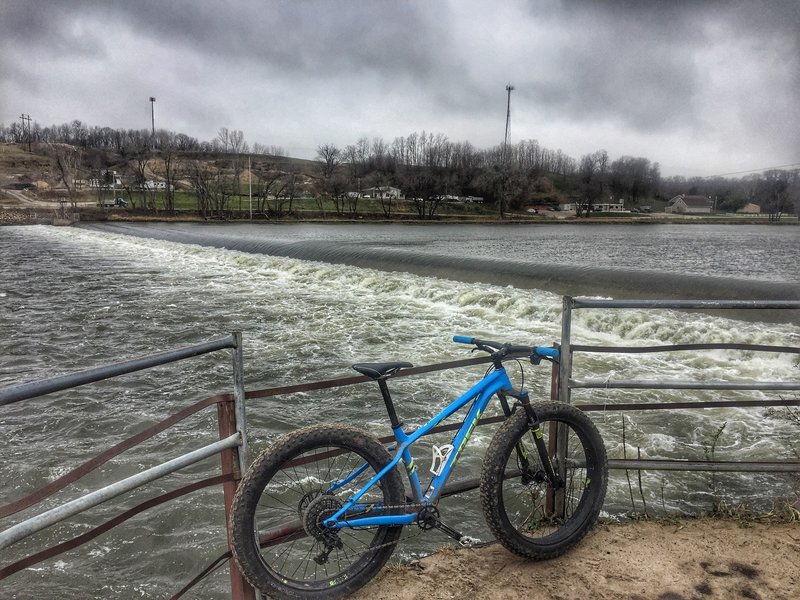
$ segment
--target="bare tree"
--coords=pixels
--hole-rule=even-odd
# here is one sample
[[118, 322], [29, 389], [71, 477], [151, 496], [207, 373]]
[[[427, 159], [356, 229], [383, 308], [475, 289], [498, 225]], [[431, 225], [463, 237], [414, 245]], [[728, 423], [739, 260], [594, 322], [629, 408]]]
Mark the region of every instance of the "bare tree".
[[219, 168], [196, 161], [187, 161], [185, 168], [185, 173], [195, 193], [197, 202], [198, 212], [205, 218], [213, 217], [220, 218], [226, 218], [229, 198], [226, 183]]
[[329, 196], [333, 201], [337, 214], [342, 214], [344, 206], [344, 181], [338, 176], [337, 171], [342, 159], [342, 152], [338, 147], [333, 144], [328, 143], [318, 146], [317, 151], [317, 160], [320, 161], [320, 169], [322, 177], [320, 184], [319, 197], [317, 201], [320, 208], [324, 214], [324, 199]]
[[321, 169], [323, 177], [328, 178], [332, 176], [342, 161], [342, 151], [336, 146], [333, 144], [328, 143], [317, 146], [317, 160], [321, 162]]
[[[281, 180], [284, 175], [283, 171], [279, 170], [273, 162], [257, 162], [252, 167], [252, 171], [257, 181], [255, 193], [257, 200], [257, 209], [259, 213], [266, 215], [271, 211], [277, 212], [277, 206], [276, 191], [281, 185]], [[276, 199], [274, 208], [269, 206], [269, 200], [271, 197]]]
[[147, 170], [153, 153], [147, 144], [142, 144], [133, 152], [133, 165], [135, 186], [141, 191], [143, 207], [148, 208], [147, 185]]
[[798, 175], [798, 170], [793, 171], [777, 170], [769, 170], [764, 173], [756, 192], [759, 199], [762, 203], [762, 209], [766, 209], [770, 221], [780, 221], [782, 215], [789, 212], [793, 203], [790, 197], [790, 189], [796, 181]]
[[606, 192], [609, 168], [609, 159], [607, 151], [599, 150], [594, 153], [585, 155], [581, 158], [579, 170], [581, 189], [581, 196], [576, 205], [576, 213], [577, 217], [590, 215], [596, 202], [603, 198]]
[[76, 175], [81, 163], [81, 153], [78, 149], [66, 144], [48, 144], [48, 151], [55, 160], [59, 175], [67, 190], [68, 198], [72, 208], [77, 208], [77, 202], [75, 186]]
[[159, 131], [159, 140], [160, 156], [163, 163], [164, 171], [164, 209], [169, 212], [175, 212], [175, 184], [177, 179], [176, 172], [177, 149], [174, 136], [164, 131]]

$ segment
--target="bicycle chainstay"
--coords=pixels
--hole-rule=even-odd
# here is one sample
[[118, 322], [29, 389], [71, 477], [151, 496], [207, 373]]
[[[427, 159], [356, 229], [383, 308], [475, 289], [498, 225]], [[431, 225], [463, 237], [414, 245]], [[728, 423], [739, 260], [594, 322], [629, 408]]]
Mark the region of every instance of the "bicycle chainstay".
[[[441, 521], [436, 505], [410, 502], [402, 505], [394, 505], [384, 506], [379, 509], [382, 511], [388, 511], [401, 509], [406, 511], [410, 508], [417, 508], [418, 519], [412, 524], [417, 524], [419, 531], [415, 534], [409, 535], [406, 540], [419, 536], [424, 532], [433, 529], [437, 529], [455, 540], [463, 547], [472, 547], [480, 543], [479, 539], [464, 535], [448, 526]], [[390, 542], [365, 548], [362, 553], [369, 551], [373, 551], [384, 547], [396, 545], [400, 540]], [[409, 526], [403, 525], [404, 529]]]

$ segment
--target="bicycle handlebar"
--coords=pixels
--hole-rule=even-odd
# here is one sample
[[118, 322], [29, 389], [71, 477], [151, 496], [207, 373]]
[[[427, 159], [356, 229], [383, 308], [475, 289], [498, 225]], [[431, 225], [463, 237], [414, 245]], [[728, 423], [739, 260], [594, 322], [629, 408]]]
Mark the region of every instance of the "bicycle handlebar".
[[533, 346], [515, 345], [485, 340], [459, 335], [454, 335], [453, 342], [474, 345], [477, 349], [491, 353], [502, 351], [502, 356], [509, 355], [520, 354], [538, 358], [557, 359], [561, 352], [556, 348], [545, 346]]

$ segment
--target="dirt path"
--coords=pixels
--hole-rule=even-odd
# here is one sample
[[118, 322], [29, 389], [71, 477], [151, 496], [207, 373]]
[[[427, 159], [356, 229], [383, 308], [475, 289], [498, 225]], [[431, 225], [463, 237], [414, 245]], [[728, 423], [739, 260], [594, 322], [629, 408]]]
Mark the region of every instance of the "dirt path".
[[731, 600], [739, 598], [753, 600], [800, 600], [800, 523], [765, 524], [753, 523], [744, 528], [734, 521], [701, 519], [681, 521], [675, 524], [644, 522], [600, 526], [575, 549], [563, 557], [546, 562], [528, 562], [509, 553], [498, 544], [467, 550], [446, 550], [409, 565], [390, 565], [372, 582], [352, 598], [364, 600], [409, 600], [425, 597], [433, 599], [468, 598], [472, 600], [524, 599], [529, 600]]

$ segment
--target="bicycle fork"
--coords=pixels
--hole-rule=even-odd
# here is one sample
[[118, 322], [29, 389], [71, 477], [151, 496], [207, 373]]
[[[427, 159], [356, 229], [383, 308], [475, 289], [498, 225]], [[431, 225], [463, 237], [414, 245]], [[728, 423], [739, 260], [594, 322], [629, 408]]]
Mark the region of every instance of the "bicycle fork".
[[503, 393], [499, 393], [501, 404], [506, 415], [510, 416], [513, 411], [508, 405], [507, 396], [515, 398], [524, 409], [527, 417], [528, 427], [533, 436], [534, 442], [544, 473], [539, 472], [532, 472], [528, 458], [528, 452], [521, 441], [517, 443], [516, 450], [521, 471], [521, 478], [523, 485], [533, 482], [540, 483], [547, 481], [550, 485], [553, 491], [558, 490], [564, 487], [563, 479], [556, 470], [544, 441], [540, 422], [530, 401], [529, 395], [527, 391], [508, 390]]

